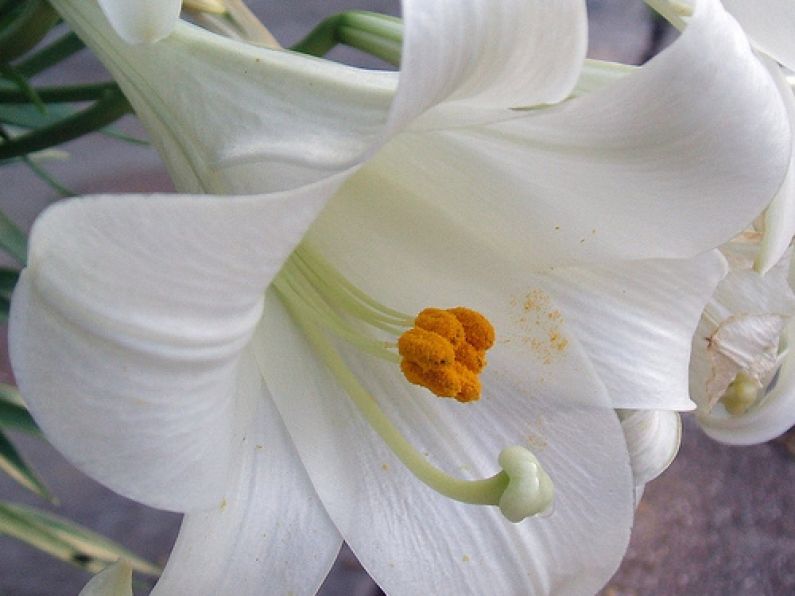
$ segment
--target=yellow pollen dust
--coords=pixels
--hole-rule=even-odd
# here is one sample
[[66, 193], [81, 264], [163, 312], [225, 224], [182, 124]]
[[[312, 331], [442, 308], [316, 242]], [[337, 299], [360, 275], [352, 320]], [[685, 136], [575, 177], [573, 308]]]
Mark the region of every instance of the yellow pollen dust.
[[478, 375], [486, 365], [485, 352], [494, 344], [495, 334], [493, 327], [485, 317], [476, 311], [462, 307], [447, 309], [428, 308], [419, 313], [414, 322], [415, 326], [401, 335], [398, 341], [398, 349], [401, 356], [401, 369], [408, 381], [427, 388], [438, 396], [454, 398], [460, 402], [478, 401], [481, 394], [481, 384]]

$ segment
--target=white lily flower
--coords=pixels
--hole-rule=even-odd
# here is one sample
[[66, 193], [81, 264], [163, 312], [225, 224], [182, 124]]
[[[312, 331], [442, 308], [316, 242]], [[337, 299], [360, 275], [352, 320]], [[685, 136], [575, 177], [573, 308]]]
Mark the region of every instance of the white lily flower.
[[[599, 92], [547, 109], [517, 111], [512, 106], [551, 104], [568, 97], [577, 79], [586, 46], [584, 2], [407, 1], [401, 74], [367, 72], [287, 52], [250, 47], [180, 23], [168, 38], [151, 46], [126, 46], [87, 0], [54, 0], [54, 5], [106, 62], [148, 128], [181, 191], [238, 196], [96, 197], [64, 202], [39, 217], [31, 235], [30, 260], [13, 299], [10, 338], [14, 371], [33, 413], [52, 442], [86, 473], [132, 499], [188, 514], [157, 593], [258, 594], [263, 589], [309, 593], [323, 580], [343, 537], [375, 580], [389, 593], [594, 593], [615, 571], [629, 540], [635, 483], [624, 434], [613, 408], [687, 409], [688, 346], [703, 307], [725, 270], [722, 256], [705, 250], [734, 235], [768, 202], [789, 163], [790, 132], [778, 126], [785, 112], [774, 85], [717, 1], [704, 0], [681, 40], [647, 66]], [[405, 380], [384, 343], [407, 318], [428, 304], [453, 306], [463, 303], [489, 315], [498, 335], [482, 378], [484, 398], [468, 406], [434, 398]], [[508, 522], [546, 508], [552, 479], [555, 513], [518, 524]], [[505, 473], [482, 483], [451, 479], [489, 476], [502, 467], [515, 483], [506, 487]], [[476, 507], [453, 499], [500, 506]]]
[[669, 410], [619, 410], [618, 413], [627, 443], [635, 484], [635, 504], [639, 504], [646, 484], [656, 478], [666, 470], [676, 457], [681, 443], [682, 429], [680, 414]]
[[691, 396], [698, 405], [697, 419], [707, 434], [722, 442], [741, 445], [758, 443], [773, 439], [795, 424], [795, 381], [792, 377], [793, 353], [789, 348], [795, 310], [795, 297], [791, 285], [791, 250], [767, 274], [759, 274], [753, 268], [753, 255], [757, 248], [756, 243], [739, 240], [728, 244], [723, 248], [731, 267], [730, 272], [718, 286], [714, 296], [706, 308], [693, 341], [693, 354], [691, 364]]
[[129, 43], [150, 43], [162, 39], [172, 31], [178, 20], [183, 0], [98, 0], [101, 7], [106, 17], [119, 35]]
[[[792, 33], [795, 28], [795, 4], [789, 0], [724, 0], [723, 5], [736, 18], [747, 33], [756, 49], [760, 52], [777, 82], [787, 109], [789, 125], [795, 124], [795, 99], [792, 88], [791, 74], [795, 67], [795, 40]], [[789, 246], [795, 232], [795, 152], [793, 152], [788, 174], [775, 198], [764, 214], [765, 230], [756, 262], [757, 270], [764, 273], [777, 264]]]

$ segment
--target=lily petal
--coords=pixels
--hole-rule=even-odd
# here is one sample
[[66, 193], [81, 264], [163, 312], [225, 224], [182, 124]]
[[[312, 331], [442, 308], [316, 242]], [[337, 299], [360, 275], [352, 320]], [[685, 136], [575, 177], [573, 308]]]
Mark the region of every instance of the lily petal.
[[[743, 229], [770, 201], [786, 173], [790, 157], [790, 133], [781, 97], [767, 70], [755, 57], [737, 24], [712, 1], [703, 1], [688, 29], [668, 51], [610, 86], [555, 108], [520, 113], [502, 122], [443, 130], [414, 130], [391, 139], [347, 186], [325, 213], [341, 222], [362, 221], [362, 234], [368, 226], [380, 228], [371, 238], [381, 245], [387, 216], [402, 223], [403, 244], [421, 241], [428, 255], [454, 254], [460, 262], [485, 263], [490, 256], [507, 258], [523, 270], [539, 271], [548, 266], [588, 262], [613, 262], [620, 259], [692, 257], [727, 240]], [[436, 220], [436, 246], [417, 238], [418, 218]], [[468, 240], [453, 250], [445, 240], [459, 236]]]
[[[516, 245], [520, 226], [532, 220], [536, 227], [520, 246], [545, 263], [612, 258], [689, 257], [719, 245], [740, 232], [767, 205], [778, 190], [789, 167], [791, 135], [788, 117], [775, 82], [754, 54], [737, 23], [714, 0], [701, 0], [688, 27], [676, 42], [642, 68], [595, 93], [576, 98], [556, 108], [532, 111], [521, 117], [472, 128], [453, 129], [422, 137], [422, 142], [434, 145], [415, 158], [426, 162], [425, 170], [448, 183], [454, 171], [459, 184], [434, 185], [423, 177], [415, 186], [463, 219], [487, 196], [505, 206], [482, 224], [493, 225], [494, 242]], [[439, 156], [431, 161], [432, 150]]]
[[[727, 414], [723, 415], [717, 412], [697, 412], [697, 419], [705, 433], [716, 441], [733, 445], [750, 445], [769, 441], [784, 433], [795, 424], [795, 361], [790, 351], [778, 372], [778, 378], [774, 380], [775, 386], [756, 404], [743, 414], [731, 416]], [[790, 324], [788, 331], [791, 337], [795, 330], [795, 325]]]
[[790, 0], [723, 0], [723, 4], [730, 13], [736, 18], [752, 39], [754, 44], [767, 54], [791, 69], [795, 69], [795, 44], [792, 38], [792, 32], [795, 28], [795, 6]]
[[263, 292], [335, 186], [327, 181], [322, 185], [268, 196], [252, 197], [133, 196], [84, 198], [60, 203], [38, 218], [31, 235], [29, 263], [14, 294], [9, 331], [11, 358], [22, 394], [52, 443], [82, 470], [119, 493], [155, 507], [185, 511], [219, 504], [231, 456], [231, 443], [235, 430], [235, 392], [239, 356], [260, 317]]
[[78, 596], [132, 596], [132, 566], [126, 561], [120, 560], [110, 565], [95, 575], [80, 592]]
[[118, 34], [128, 43], [155, 42], [168, 35], [174, 27], [179, 17], [182, 4], [182, 0], [98, 0], [104, 13]]
[[514, 0], [461, 0], [454, 3], [426, 0], [403, 0], [404, 38], [400, 82], [390, 118], [389, 131], [397, 131], [429, 108], [438, 104], [458, 104], [460, 117], [466, 109], [471, 120], [478, 108], [496, 108], [504, 110], [516, 105], [533, 105], [558, 102], [569, 94], [577, 80], [587, 47], [587, 19], [585, 3], [580, 0], [561, 0], [554, 2]]
[[[764, 231], [755, 267], [760, 273], [765, 273], [778, 263], [790, 245], [795, 234], [795, 152], [793, 152], [787, 174], [778, 192], [766, 210], [764, 220]], [[789, 85], [780, 68], [770, 60], [762, 57], [778, 86], [791, 124], [795, 121], [795, 98]]]
[[704, 306], [727, 271], [726, 261], [718, 251], [712, 251], [691, 259], [633, 261], [621, 262], [605, 267], [562, 267], [544, 275], [546, 288], [558, 303], [575, 336], [584, 347], [606, 386], [614, 408], [688, 410], [695, 407], [689, 396], [688, 372], [691, 350], [691, 339], [699, 323]]
[[640, 493], [645, 484], [656, 478], [669, 467], [678, 452], [681, 441], [682, 429], [681, 419], [678, 413], [667, 410], [626, 410], [619, 413], [630, 456], [636, 487]]
[[212, 510], [187, 514], [166, 568], [153, 593], [165, 595], [177, 594], [255, 596], [263, 593], [314, 594], [326, 576], [339, 550], [342, 540], [316, 495], [264, 385], [258, 367], [249, 351], [240, 360], [240, 406], [248, 429], [238, 438], [237, 451], [222, 502]]
[[367, 71], [295, 53], [258, 47], [226, 38], [180, 21], [170, 38], [158, 44], [130, 47], [115, 35], [92, 0], [55, 0], [55, 7], [101, 59], [114, 76], [142, 120], [166, 164], [178, 190], [185, 192], [223, 194], [250, 194], [284, 190], [317, 181], [358, 164], [382, 134], [397, 81], [397, 73]]
[[[381, 162], [380, 157], [349, 179], [310, 229], [307, 240], [334, 261], [356, 285], [405, 312], [416, 312], [428, 304], [418, 303], [416, 287], [440, 306], [463, 304], [482, 309], [493, 320], [504, 340], [494, 350], [515, 352], [517, 358], [533, 361], [557, 361], [557, 355], [579, 341], [607, 387], [613, 406], [642, 409], [691, 409], [687, 377], [691, 340], [702, 311], [716, 284], [726, 271], [722, 256], [713, 252], [688, 260], [627, 261], [599, 267], [558, 267], [538, 273], [542, 265], [534, 251], [533, 218], [518, 222], [489, 201], [483, 201], [464, 217], [439, 200], [427, 201], [432, 192], [414, 191], [420, 179], [433, 180], [422, 164], [411, 161], [420, 168], [418, 178], [401, 178], [391, 173], [396, 160]], [[509, 220], [516, 233], [499, 236], [498, 225]], [[379, 263], [392, 263], [389, 275], [385, 275]], [[424, 155], [419, 144], [411, 146], [420, 153]], [[538, 382], [526, 376], [523, 383]], [[554, 374], [540, 374], [554, 380]]]
[[731, 263], [730, 273], [721, 281], [706, 308], [693, 338], [690, 368], [690, 395], [703, 412], [709, 412], [721, 398], [738, 373], [743, 372], [758, 383], [760, 388], [767, 386], [779, 363], [780, 334], [795, 311], [795, 298], [788, 279], [792, 253], [785, 253], [784, 257], [764, 275], [757, 273], [752, 267], [755, 245], [732, 242], [721, 248]]
[[498, 451], [511, 444], [529, 444], [555, 482], [555, 511], [548, 517], [511, 525], [494, 507], [464, 505], [439, 495], [416, 480], [367, 425], [290, 320], [280, 301], [268, 296], [262, 328], [253, 343], [274, 399], [315, 487], [337, 527], [370, 574], [389, 594], [534, 593], [593, 593], [612, 575], [626, 548], [633, 510], [633, 483], [624, 438], [615, 412], [605, 407], [576, 408], [543, 387], [521, 390], [497, 373], [483, 377], [488, 397], [469, 407], [436, 398], [408, 384], [394, 364], [380, 363], [343, 349], [353, 370], [408, 439], [435, 463], [461, 477], [483, 477], [496, 472]]

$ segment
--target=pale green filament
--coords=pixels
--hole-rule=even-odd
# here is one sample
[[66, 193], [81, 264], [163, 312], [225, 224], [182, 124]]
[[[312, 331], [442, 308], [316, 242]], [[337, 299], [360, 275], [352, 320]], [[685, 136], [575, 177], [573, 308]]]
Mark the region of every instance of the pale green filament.
[[464, 480], [451, 476], [433, 465], [409, 443], [383, 412], [376, 401], [360, 383], [324, 334], [324, 330], [368, 353], [395, 362], [400, 362], [394, 343], [376, 340], [353, 327], [336, 309], [374, 327], [395, 334], [401, 333], [413, 324], [413, 318], [378, 303], [353, 285], [320, 257], [302, 246], [290, 258], [274, 282], [274, 287], [295, 320], [364, 418], [414, 476], [444, 496], [466, 503], [498, 506], [506, 518], [514, 523], [548, 509], [553, 499], [552, 483], [534, 456], [526, 449], [516, 446], [502, 450], [498, 463], [504, 469], [488, 479]]

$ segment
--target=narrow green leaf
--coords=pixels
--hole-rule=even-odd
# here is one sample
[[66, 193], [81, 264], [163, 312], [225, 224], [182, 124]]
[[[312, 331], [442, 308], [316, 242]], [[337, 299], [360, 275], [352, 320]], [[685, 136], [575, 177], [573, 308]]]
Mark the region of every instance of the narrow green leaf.
[[5, 323], [8, 321], [10, 312], [10, 299], [0, 296], [0, 323]]
[[23, 459], [17, 450], [4, 433], [0, 430], [0, 469], [22, 486], [48, 501], [54, 504], [58, 502], [43, 482]]
[[159, 567], [139, 557], [124, 547], [65, 518], [23, 505], [0, 501], [0, 532], [10, 535], [60, 559], [82, 568], [95, 574], [109, 564], [121, 558], [128, 560], [134, 569], [146, 575], [157, 576], [162, 572]]
[[38, 110], [44, 115], [47, 111], [46, 106], [35, 90], [25, 77], [20, 74], [10, 65], [0, 63], [0, 73], [14, 83], [24, 98], [33, 103]]
[[39, 87], [31, 87], [26, 91], [7, 85], [0, 85], [0, 103], [24, 103], [31, 100], [31, 92], [43, 103], [58, 103], [92, 101], [99, 99], [106, 91], [116, 89], [117, 85], [113, 82], [102, 82], [96, 83]]
[[29, 0], [19, 4], [19, 9], [15, 12], [11, 11], [4, 21], [4, 25], [0, 30], [0, 54], [5, 62], [11, 61], [23, 55], [36, 46], [59, 20], [59, 15], [46, 0]]
[[70, 31], [50, 44], [32, 54], [29, 55], [15, 63], [15, 67], [18, 72], [24, 76], [30, 78], [67, 58], [85, 47], [83, 43], [74, 32]]
[[27, 259], [27, 237], [0, 209], [0, 249], [4, 250], [22, 264], [25, 264]]
[[6, 383], [0, 383], [0, 400], [26, 408], [26, 405], [20, 394], [18, 389], [13, 385]]
[[25, 128], [36, 128], [52, 124], [62, 118], [71, 114], [69, 110], [68, 106], [52, 105], [48, 106], [47, 114], [42, 113], [29, 104], [0, 104], [0, 122]]
[[[48, 114], [42, 114], [29, 104], [0, 104], [0, 122], [25, 128], [37, 128], [53, 124], [64, 118], [75, 114], [78, 110], [67, 105], [55, 104], [47, 104]], [[127, 142], [142, 145], [149, 145], [148, 141], [124, 133], [111, 125], [100, 130], [101, 134]]]
[[51, 125], [40, 128], [7, 140], [0, 144], [0, 159], [8, 158], [22, 155], [57, 145], [74, 139], [105, 127], [131, 111], [131, 107], [122, 93], [118, 91], [112, 90], [105, 92], [101, 98], [88, 107]]
[[17, 389], [11, 385], [5, 384], [0, 384], [0, 428], [11, 429], [21, 431], [36, 436], [41, 436], [40, 430], [25, 406], [22, 402]]
[[32, 158], [26, 155], [20, 159], [27, 165], [32, 172], [60, 195], [63, 197], [67, 197], [76, 196], [77, 193], [62, 184], [54, 177], [50, 174]]
[[19, 273], [17, 270], [0, 267], [0, 296], [10, 298], [14, 288], [15, 287], [19, 277]]

